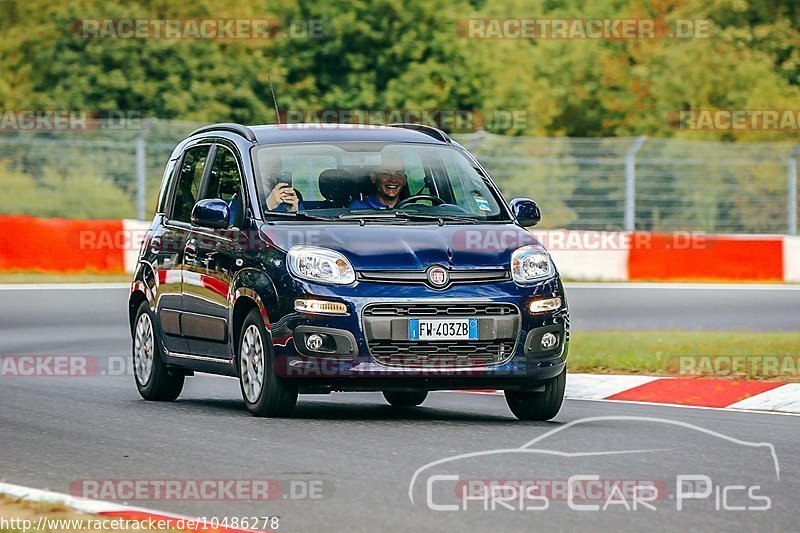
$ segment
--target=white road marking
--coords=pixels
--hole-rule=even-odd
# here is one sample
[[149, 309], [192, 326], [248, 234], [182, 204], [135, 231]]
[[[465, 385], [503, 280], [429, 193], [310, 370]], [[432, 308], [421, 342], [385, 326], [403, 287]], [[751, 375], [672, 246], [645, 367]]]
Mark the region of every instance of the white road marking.
[[[36, 502], [58, 503], [80, 512], [92, 515], [96, 515], [100, 513], [118, 513], [135, 511], [144, 514], [146, 518], [151, 517], [155, 520], [171, 519], [176, 520], [191, 520], [196, 522], [198, 518], [167, 512], [154, 510], [100, 500], [95, 500], [80, 498], [70, 495], [53, 491], [43, 490], [15, 484], [0, 482], [0, 493], [20, 500]], [[240, 531], [233, 528], [232, 531]]]
[[745, 409], [726, 407], [716, 407], [696, 406], [676, 404], [625, 400], [592, 399], [582, 398], [567, 398], [566, 400], [572, 401], [591, 402], [622, 403], [640, 405], [651, 407], [665, 407], [687, 409], [694, 409], [707, 410], [724, 411], [732, 413], [744, 413], [768, 415], [777, 415], [799, 417], [800, 413], [772, 411], [767, 410]]
[[568, 373], [566, 384], [566, 397], [570, 399], [592, 399], [599, 398], [603, 399], [648, 383], [665, 378], [657, 376], [629, 375], [599, 374]]
[[747, 290], [770, 291], [800, 291], [800, 284], [772, 284], [742, 283], [740, 284], [732, 283], [638, 283], [640, 282], [630, 283], [622, 282], [618, 283], [602, 282], [565, 282], [564, 285], [566, 289], [648, 289], [671, 290]]
[[62, 283], [32, 284], [0, 284], [0, 291], [29, 290], [104, 290], [130, 289], [130, 283], [120, 282], [118, 283]]
[[728, 406], [728, 408], [738, 410], [772, 410], [795, 413], [800, 417], [800, 383], [789, 383], [753, 396], [740, 401]]

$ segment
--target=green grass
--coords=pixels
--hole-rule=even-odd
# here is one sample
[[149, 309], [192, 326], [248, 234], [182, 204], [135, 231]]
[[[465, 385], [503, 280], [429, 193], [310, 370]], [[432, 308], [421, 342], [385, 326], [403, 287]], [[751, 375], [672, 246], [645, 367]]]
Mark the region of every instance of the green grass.
[[607, 332], [572, 332], [568, 364], [569, 372], [642, 374], [655, 375], [702, 375], [722, 377], [800, 381], [800, 332], [701, 332], [679, 331], [611, 331]]
[[25, 500], [21, 498], [12, 497], [0, 494], [0, 504], [6, 504], [17, 505], [25, 509], [44, 514], [65, 513], [70, 510], [61, 502], [41, 501], [41, 502]]
[[60, 274], [61, 273], [35, 272], [0, 272], [0, 284], [25, 284], [48, 283], [104, 283], [131, 282], [132, 274], [125, 273], [119, 274], [106, 274], [89, 272]]
[[[67, 533], [78, 533], [82, 531], [94, 531], [101, 533], [116, 531], [135, 531], [161, 533], [183, 533], [183, 531], [175, 528], [156, 530], [149, 530], [147, 522], [141, 522], [138, 528], [133, 525], [134, 520], [131, 520], [127, 527], [120, 529], [91, 529], [87, 520], [96, 520], [102, 517], [96, 515], [86, 514], [71, 509], [62, 503], [54, 502], [36, 502], [19, 499], [0, 494], [0, 516], [8, 520], [29, 520], [36, 525], [40, 517], [45, 517], [51, 520], [63, 520], [80, 521], [84, 524], [74, 529], [67, 530]], [[0, 533], [34, 533], [36, 529], [0, 528]], [[45, 528], [41, 533], [51, 533], [50, 529]]]

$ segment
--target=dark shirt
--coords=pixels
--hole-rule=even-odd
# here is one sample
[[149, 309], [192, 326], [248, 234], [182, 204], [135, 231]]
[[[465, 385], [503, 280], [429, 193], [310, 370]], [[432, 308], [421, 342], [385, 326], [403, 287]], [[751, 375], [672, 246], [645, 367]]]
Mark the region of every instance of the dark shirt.
[[[280, 203], [273, 211], [283, 212], [287, 212], [291, 209], [291, 204], [284, 203]], [[298, 201], [298, 211], [303, 211], [304, 207], [302, 201]]]
[[349, 209], [387, 209], [391, 207], [381, 202], [375, 195], [372, 195], [363, 200], [354, 200], [348, 205]]

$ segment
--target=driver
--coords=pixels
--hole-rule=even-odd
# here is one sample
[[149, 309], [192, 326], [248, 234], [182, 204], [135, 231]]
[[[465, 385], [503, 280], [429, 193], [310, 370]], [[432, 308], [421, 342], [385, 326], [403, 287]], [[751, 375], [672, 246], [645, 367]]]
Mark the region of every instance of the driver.
[[373, 193], [365, 199], [354, 200], [347, 206], [351, 209], [387, 209], [394, 208], [399, 201], [401, 192], [407, 184], [407, 176], [404, 169], [404, 164], [401, 157], [396, 154], [386, 154], [382, 159], [380, 168], [370, 172], [370, 179], [373, 185]]

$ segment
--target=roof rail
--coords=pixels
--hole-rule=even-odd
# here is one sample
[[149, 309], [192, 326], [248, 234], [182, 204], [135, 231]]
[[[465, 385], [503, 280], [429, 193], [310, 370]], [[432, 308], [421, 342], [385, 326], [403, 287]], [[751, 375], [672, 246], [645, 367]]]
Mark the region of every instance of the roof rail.
[[218, 123], [201, 127], [193, 131], [190, 135], [191, 136], [202, 133], [206, 133], [214, 131], [225, 131], [238, 134], [244, 137], [251, 142], [257, 142], [257, 139], [254, 133], [249, 127], [235, 123]]
[[387, 125], [390, 127], [395, 127], [418, 131], [443, 142], [451, 143], [451, 139], [446, 133], [439, 129], [428, 125], [411, 123], [393, 123]]

